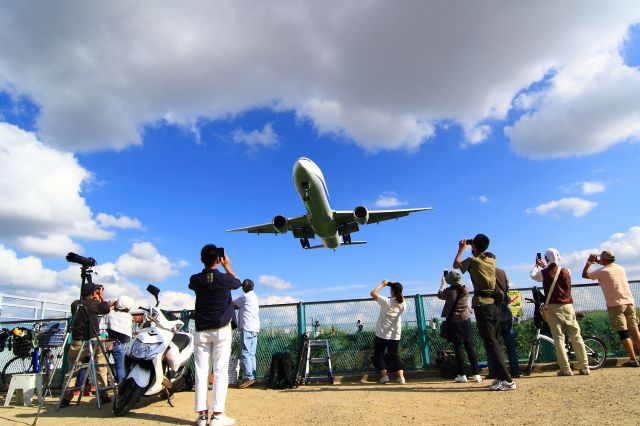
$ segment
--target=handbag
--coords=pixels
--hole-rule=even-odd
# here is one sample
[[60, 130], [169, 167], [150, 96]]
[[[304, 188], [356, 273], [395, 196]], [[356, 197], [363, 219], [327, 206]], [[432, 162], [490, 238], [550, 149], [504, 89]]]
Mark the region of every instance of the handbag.
[[441, 323], [440, 328], [440, 336], [445, 339], [449, 340], [448, 319], [449, 321], [454, 312], [458, 302], [462, 294], [464, 287], [465, 286], [461, 286], [452, 308], [450, 312], [444, 321]]
[[547, 319], [548, 305], [551, 295], [552, 294], [554, 289], [561, 270], [561, 269], [558, 265], [557, 269], [558, 268], [547, 296], [545, 303], [541, 305], [540, 310], [541, 316], [546, 323]]

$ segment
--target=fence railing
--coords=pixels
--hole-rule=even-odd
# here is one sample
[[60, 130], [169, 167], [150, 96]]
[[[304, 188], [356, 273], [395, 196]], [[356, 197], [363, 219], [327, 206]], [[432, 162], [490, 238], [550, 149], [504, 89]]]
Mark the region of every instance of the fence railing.
[[[338, 375], [374, 371], [370, 361], [373, 351], [374, 331], [379, 311], [377, 303], [372, 299], [352, 299], [329, 301], [260, 306], [261, 331], [258, 337], [257, 352], [257, 375], [264, 378], [268, 373], [272, 355], [278, 352], [290, 352], [295, 359], [298, 353], [301, 334], [306, 332], [313, 338], [327, 339], [330, 343], [334, 370]], [[439, 335], [440, 314], [445, 303], [434, 294], [405, 296], [407, 305], [402, 320], [403, 326], [400, 344], [400, 354], [407, 371], [432, 367], [433, 355], [442, 350], [451, 349], [451, 345]], [[580, 323], [583, 335], [596, 335], [605, 340], [610, 355], [625, 354], [618, 337], [610, 328], [603, 296], [598, 284], [581, 284], [571, 287], [575, 310], [584, 312], [586, 316]], [[534, 333], [533, 314], [534, 308], [532, 304], [524, 303], [520, 312], [514, 321], [520, 358], [525, 360], [529, 353], [529, 345]], [[486, 355], [472, 315], [474, 339], [479, 361], [486, 362]], [[20, 326], [31, 328], [35, 320], [0, 324], [1, 328]], [[640, 301], [640, 281], [631, 281], [630, 286], [635, 299]], [[14, 355], [6, 349], [0, 353], [0, 369]], [[554, 350], [550, 347], [542, 350], [541, 354], [549, 362], [555, 360]], [[234, 332], [232, 352], [239, 357], [239, 333]], [[517, 289], [521, 300], [532, 297], [532, 288]], [[188, 322], [191, 313], [183, 310], [181, 317]], [[194, 332], [194, 324], [191, 320], [187, 329]]]
[[23, 320], [39, 320], [60, 317], [66, 317], [70, 316], [70, 305], [56, 302], [52, 302], [40, 299], [24, 297], [0, 293], [0, 321]]

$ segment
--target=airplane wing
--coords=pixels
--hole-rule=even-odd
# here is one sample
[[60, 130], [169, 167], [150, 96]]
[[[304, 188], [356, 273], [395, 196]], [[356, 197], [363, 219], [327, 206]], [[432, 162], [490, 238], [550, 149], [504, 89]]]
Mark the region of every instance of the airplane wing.
[[[369, 217], [367, 223], [368, 224], [377, 223], [392, 219], [397, 219], [401, 217], [407, 216], [411, 213], [428, 210], [432, 210], [431, 206], [424, 208], [401, 209], [393, 210], [368, 210]], [[334, 218], [338, 226], [345, 226], [351, 223], [355, 222], [352, 211], [334, 211]]]
[[[313, 232], [305, 214], [297, 217], [287, 219], [287, 231], [294, 231], [294, 234], [303, 233], [306, 231], [313, 233]], [[271, 222], [263, 224], [227, 230], [225, 232], [234, 232], [245, 231], [249, 233], [254, 233], [258, 234], [267, 233], [271, 233], [275, 234], [278, 233]]]

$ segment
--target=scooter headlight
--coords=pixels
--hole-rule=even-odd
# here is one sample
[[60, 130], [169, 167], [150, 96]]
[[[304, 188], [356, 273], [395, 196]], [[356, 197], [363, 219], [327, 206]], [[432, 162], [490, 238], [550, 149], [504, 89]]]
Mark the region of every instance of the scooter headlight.
[[145, 359], [152, 353], [153, 353], [156, 348], [162, 344], [159, 343], [136, 343], [132, 348], [130, 354], [132, 357], [140, 359]]

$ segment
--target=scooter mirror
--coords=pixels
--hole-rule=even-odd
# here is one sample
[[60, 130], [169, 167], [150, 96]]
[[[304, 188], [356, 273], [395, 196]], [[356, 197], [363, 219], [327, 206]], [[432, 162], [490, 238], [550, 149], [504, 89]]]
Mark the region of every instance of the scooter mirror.
[[156, 306], [160, 305], [159, 304], [158, 294], [160, 293], [160, 289], [156, 286], [149, 284], [146, 289], [147, 291], [148, 292], [153, 295], [156, 300]]

